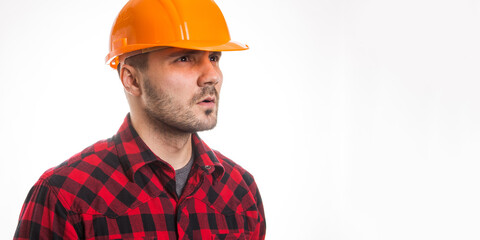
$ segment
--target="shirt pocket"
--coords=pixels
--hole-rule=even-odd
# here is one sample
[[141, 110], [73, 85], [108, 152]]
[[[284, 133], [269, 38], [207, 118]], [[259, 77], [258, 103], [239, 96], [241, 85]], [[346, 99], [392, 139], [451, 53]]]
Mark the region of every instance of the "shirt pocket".
[[88, 215], [84, 216], [83, 226], [84, 230], [84, 238], [87, 239], [104, 240], [123, 239], [127, 240], [148, 239], [176, 239], [176, 233], [160, 226], [166, 226], [165, 218], [163, 215], [137, 214], [132, 214], [120, 216], [114, 218], [101, 215]]
[[227, 234], [216, 234], [212, 236], [212, 240], [242, 240], [246, 239], [244, 233], [229, 233]]
[[[249, 224], [245, 221], [246, 215], [241, 211], [235, 212], [233, 207], [227, 207], [223, 205], [210, 204], [195, 198], [191, 198], [186, 200], [179, 211], [181, 215], [179, 223], [179, 228], [184, 230], [189, 239], [249, 239], [247, 237], [250, 233]], [[193, 215], [192, 212], [196, 212]]]

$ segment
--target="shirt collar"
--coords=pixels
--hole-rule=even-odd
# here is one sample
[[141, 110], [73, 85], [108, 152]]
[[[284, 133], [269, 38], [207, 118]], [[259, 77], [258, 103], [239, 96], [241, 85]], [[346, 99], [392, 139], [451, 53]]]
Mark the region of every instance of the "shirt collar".
[[224, 167], [218, 158], [217, 154], [211, 149], [208, 146], [198, 135], [197, 133], [192, 134], [193, 150], [196, 151], [196, 157], [195, 162], [198, 166], [198, 167], [204, 171], [208, 174], [212, 174], [217, 179], [221, 179], [225, 171]]
[[[130, 114], [128, 114], [125, 118], [123, 123], [116, 134], [113, 138], [116, 146], [117, 155], [121, 165], [128, 178], [133, 182], [135, 174], [142, 167], [150, 163], [157, 162], [161, 164], [164, 170], [173, 173], [174, 169], [167, 163], [154, 154], [140, 137], [131, 123]], [[224, 173], [224, 168], [214, 151], [207, 146], [200, 138], [197, 133], [192, 134], [193, 150], [196, 156], [194, 163], [207, 174], [212, 174], [217, 179], [221, 179]]]

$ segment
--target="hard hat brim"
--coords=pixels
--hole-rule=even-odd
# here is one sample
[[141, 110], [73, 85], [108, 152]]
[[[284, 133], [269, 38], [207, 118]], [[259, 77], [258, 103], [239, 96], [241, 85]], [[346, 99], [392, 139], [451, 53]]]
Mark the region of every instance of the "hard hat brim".
[[125, 46], [115, 51], [109, 53], [105, 58], [106, 64], [108, 64], [115, 69], [118, 62], [114, 59], [123, 53], [127, 53], [143, 49], [153, 48], [162, 46], [165, 47], [173, 47], [187, 49], [206, 51], [238, 51], [245, 50], [249, 49], [248, 45], [240, 43], [234, 41], [230, 41], [226, 43], [216, 43], [209, 41], [180, 41], [162, 45], [146, 44], [138, 44]]

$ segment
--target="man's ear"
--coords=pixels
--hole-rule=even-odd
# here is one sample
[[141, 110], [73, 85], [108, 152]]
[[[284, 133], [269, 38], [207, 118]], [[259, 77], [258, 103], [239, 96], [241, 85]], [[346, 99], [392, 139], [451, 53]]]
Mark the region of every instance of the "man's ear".
[[141, 94], [140, 81], [140, 72], [131, 66], [126, 64], [122, 64], [120, 68], [120, 79], [124, 87], [125, 91], [129, 94], [133, 96], [140, 96]]

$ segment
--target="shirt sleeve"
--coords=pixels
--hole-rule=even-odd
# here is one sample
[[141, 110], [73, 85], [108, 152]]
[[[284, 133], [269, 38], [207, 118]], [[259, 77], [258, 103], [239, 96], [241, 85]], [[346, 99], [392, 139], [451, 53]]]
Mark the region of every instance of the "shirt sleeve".
[[250, 190], [254, 196], [256, 204], [256, 212], [258, 212], [257, 221], [257, 223], [254, 231], [252, 235], [252, 239], [258, 239], [262, 240], [265, 239], [266, 229], [266, 225], [264, 209], [262, 199], [257, 185], [255, 181], [253, 176], [248, 173], [244, 175], [244, 178], [249, 186]]
[[[263, 204], [258, 187], [256, 190], [256, 195], [257, 207], [259, 211], [259, 224], [258, 233], [259, 239], [265, 239], [266, 229], [265, 213], [264, 212]], [[256, 185], [255, 186], [256, 188]]]
[[52, 188], [44, 179], [40, 179], [32, 188], [28, 194], [21, 211], [17, 228], [14, 237], [14, 239], [79, 239], [72, 223], [69, 221], [68, 212], [58, 199], [58, 195], [54, 192]]

